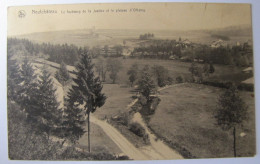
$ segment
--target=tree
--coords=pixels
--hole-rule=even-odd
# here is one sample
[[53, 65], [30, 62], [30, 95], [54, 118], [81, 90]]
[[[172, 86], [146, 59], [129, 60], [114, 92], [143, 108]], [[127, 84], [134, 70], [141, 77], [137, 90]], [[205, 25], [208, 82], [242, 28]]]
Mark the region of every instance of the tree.
[[116, 56], [122, 56], [123, 48], [121, 45], [116, 45], [112, 48], [114, 48], [116, 52]]
[[243, 122], [248, 119], [248, 115], [247, 108], [248, 108], [245, 103], [239, 95], [239, 93], [237, 89], [234, 85], [231, 85], [231, 87], [225, 91], [222, 95], [220, 95], [218, 102], [217, 111], [215, 115], [215, 117], [217, 120], [217, 125], [221, 127], [224, 130], [228, 130], [233, 129], [233, 138], [234, 140], [233, 145], [234, 155], [236, 158], [236, 127], [240, 125], [242, 125]]
[[215, 69], [212, 63], [210, 63], [209, 73], [212, 74], [215, 72]]
[[106, 56], [107, 58], [109, 49], [108, 45], [106, 45], [104, 46], [105, 58]]
[[131, 84], [131, 88], [132, 87], [134, 82], [137, 80], [138, 74], [138, 64], [133, 64], [129, 70], [128, 69], [127, 75], [129, 75], [129, 80]]
[[29, 100], [29, 102], [27, 106], [26, 107], [26, 112], [28, 115], [28, 121], [33, 123], [34, 125], [36, 130], [41, 133], [46, 133], [48, 137], [48, 139], [51, 134], [55, 134], [56, 128], [60, 128], [62, 121], [62, 112], [60, 108], [59, 107], [60, 103], [57, 101], [56, 94], [56, 90], [54, 87], [54, 85], [50, 75], [44, 65], [43, 70], [41, 75], [39, 75], [39, 79], [37, 89]]
[[13, 60], [11, 54], [8, 54], [7, 59], [8, 59], [7, 62], [7, 94], [8, 98], [14, 101], [18, 100], [17, 99], [18, 91], [20, 83], [22, 82], [21, 77], [19, 65], [17, 64], [16, 60]]
[[55, 73], [55, 76], [58, 81], [64, 86], [65, 84], [70, 78], [69, 72], [68, 72], [66, 64], [63, 62], [61, 62], [59, 70]]
[[152, 92], [153, 92], [155, 88], [154, 81], [153, 82], [152, 77], [150, 73], [149, 72], [149, 66], [146, 65], [143, 69], [141, 75], [140, 80], [138, 82], [139, 87], [138, 85], [138, 87], [140, 92], [146, 99], [148, 101], [150, 100], [150, 96]]
[[203, 73], [206, 74], [204, 75], [208, 77], [209, 75], [209, 64], [207, 63], [206, 62], [203, 66]]
[[74, 83], [75, 83], [69, 91], [68, 95], [68, 99], [69, 107], [72, 107], [76, 105], [82, 106], [82, 112], [88, 116], [87, 122], [88, 124], [88, 137], [89, 153], [90, 151], [90, 113], [91, 113], [95, 112], [97, 108], [103, 106], [105, 102], [106, 98], [106, 96], [102, 93], [102, 89], [103, 87], [99, 78], [100, 77], [95, 77], [94, 72], [94, 64], [92, 64], [92, 61], [90, 55], [89, 57], [87, 53], [83, 53], [85, 54], [82, 54], [79, 62], [76, 68], [75, 75], [76, 73], [76, 78], [73, 78]]
[[98, 57], [97, 60], [97, 62], [95, 66], [97, 73], [98, 71], [99, 78], [100, 76], [103, 82], [106, 81], [106, 74], [108, 70], [107, 71], [106, 61], [105, 63], [105, 58], [101, 57]]
[[109, 75], [113, 82], [114, 85], [115, 83], [115, 82], [118, 77], [118, 73], [122, 67], [122, 65], [121, 61], [117, 59], [113, 59], [109, 58], [107, 61], [107, 70], [111, 72], [110, 73]]
[[[71, 143], [75, 143], [86, 131], [84, 130], [85, 118], [84, 112], [80, 105], [76, 103], [68, 103], [68, 101], [70, 100], [66, 99], [64, 101], [64, 111], [63, 115], [62, 128], [60, 129], [58, 129], [58, 134], [59, 132], [60, 137], [65, 139], [63, 142], [63, 143], [68, 139]], [[75, 97], [76, 97], [76, 95], [72, 96]]]
[[198, 76], [199, 74], [199, 69], [196, 63], [194, 62], [192, 62], [190, 67], [189, 70], [190, 71], [192, 75], [192, 79], [194, 79], [194, 76]]
[[159, 87], [162, 87], [168, 84], [172, 81], [169, 76], [168, 70], [164, 67], [159, 65], [156, 65], [152, 67], [152, 71], [155, 76], [157, 80], [157, 83]]
[[18, 99], [17, 101], [20, 105], [22, 110], [26, 109], [30, 104], [31, 98], [33, 98], [34, 97], [36, 92], [37, 92], [37, 81], [36, 76], [34, 72], [34, 70], [28, 58], [26, 57], [24, 60], [22, 66], [21, 64], [20, 76], [21, 84], [20, 88], [18, 92]]

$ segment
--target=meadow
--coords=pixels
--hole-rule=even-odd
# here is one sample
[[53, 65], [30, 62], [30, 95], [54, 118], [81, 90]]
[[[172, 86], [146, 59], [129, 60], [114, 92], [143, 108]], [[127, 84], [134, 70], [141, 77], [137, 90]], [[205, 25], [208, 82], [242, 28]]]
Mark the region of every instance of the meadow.
[[[197, 158], [233, 157], [233, 137], [231, 131], [223, 131], [220, 127], [216, 126], [216, 121], [214, 117], [216, 110], [219, 94], [223, 92], [223, 89], [203, 85], [184, 83], [179, 85], [160, 91], [160, 96], [161, 101], [154, 115], [150, 116], [149, 126], [159, 137], [164, 139], [169, 145], [178, 146], [185, 149]], [[248, 107], [249, 117], [248, 121], [243, 124], [243, 127], [239, 127], [237, 131], [237, 152], [238, 156], [254, 156], [255, 152], [255, 117], [254, 94], [253, 92], [240, 92], [241, 97], [246, 103]]]
[[[146, 65], [150, 66], [151, 67], [155, 65], [159, 65], [165, 67], [169, 72], [169, 76], [173, 78], [175, 80], [177, 76], [181, 76], [187, 81], [189, 81], [191, 77], [191, 73], [189, 71], [191, 64], [190, 62], [183, 62], [176, 60], [166, 60], [150, 59], [128, 58], [124, 59], [123, 57], [118, 58], [112, 58], [117, 60], [122, 63], [123, 67], [119, 70], [117, 81], [115, 82], [121, 85], [126, 85], [130, 86], [130, 81], [129, 83], [127, 72], [133, 64], [138, 64], [139, 66], [139, 70], [140, 70]], [[242, 82], [242, 81], [247, 79], [253, 75], [251, 74], [247, 74], [243, 72], [244, 67], [238, 67], [227, 65], [214, 65], [215, 71], [213, 74], [206, 78], [209, 80], [225, 81], [238, 82]], [[112, 83], [108, 76], [109, 76], [107, 72], [107, 79], [106, 83]], [[204, 64], [198, 64], [198, 66], [202, 68]], [[94, 58], [93, 62], [95, 63], [97, 62]]]

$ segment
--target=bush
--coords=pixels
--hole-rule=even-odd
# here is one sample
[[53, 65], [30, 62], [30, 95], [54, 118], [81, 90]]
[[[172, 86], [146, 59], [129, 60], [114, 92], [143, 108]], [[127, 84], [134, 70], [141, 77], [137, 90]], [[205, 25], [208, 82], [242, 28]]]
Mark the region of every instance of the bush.
[[135, 122], [133, 124], [132, 122], [129, 126], [129, 130], [133, 132], [135, 134], [140, 137], [144, 137], [146, 134], [145, 130], [139, 123]]
[[254, 85], [252, 84], [248, 84], [242, 83], [240, 84], [236, 87], [240, 90], [242, 90], [254, 92]]
[[183, 77], [182, 76], [178, 76], [177, 78], [176, 76], [176, 82], [179, 83], [183, 83]]
[[59, 160], [129, 160], [129, 157], [127, 156], [119, 156], [117, 157], [108, 153], [91, 153], [78, 150], [74, 147], [69, 147], [60, 155]]
[[34, 132], [30, 127], [31, 125], [26, 122], [26, 114], [22, 112], [23, 111], [19, 109], [20, 107], [15, 103], [8, 101], [8, 138], [9, 158], [12, 160], [52, 160], [57, 159], [61, 150], [62, 150], [62, 146], [60, 143], [49, 140], [46, 135], [39, 135]]
[[125, 126], [128, 126], [129, 122], [131, 116], [130, 116], [129, 112], [123, 112], [125, 113], [120, 113], [116, 116], [111, 118], [113, 121], [117, 121], [116, 122], [121, 124]]
[[140, 108], [139, 112], [143, 115], [147, 115], [146, 116], [154, 114], [155, 110], [156, 112], [157, 107], [160, 102], [160, 98], [152, 96], [151, 95], [150, 100], [147, 100], [143, 97], [141, 95], [138, 101], [139, 106], [140, 104]]
[[[207, 85], [213, 86], [215, 87], [224, 88], [228, 89], [232, 83], [233, 82], [228, 82], [227, 80], [227, 82], [211, 81], [203, 81], [202, 84]], [[254, 90], [254, 85], [252, 84], [247, 84], [241, 83], [237, 85], [237, 88], [240, 90], [249, 91], [253, 92]]]

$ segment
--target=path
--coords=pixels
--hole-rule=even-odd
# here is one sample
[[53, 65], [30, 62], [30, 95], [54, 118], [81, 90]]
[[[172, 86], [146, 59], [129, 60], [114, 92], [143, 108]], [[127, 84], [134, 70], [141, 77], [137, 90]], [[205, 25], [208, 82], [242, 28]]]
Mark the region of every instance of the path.
[[[151, 145], [149, 145], [139, 148], [137, 148], [130, 142], [115, 128], [111, 125], [105, 121], [100, 120], [98, 119], [93, 115], [91, 115], [90, 120], [93, 123], [101, 127], [102, 129], [121, 150], [126, 155], [131, 159], [138, 160], [148, 160], [159, 159], [163, 160], [170, 159], [182, 159], [183, 157], [163, 143], [162, 141], [158, 140], [156, 140], [156, 136], [150, 132], [146, 125], [143, 121], [141, 115], [137, 112], [134, 117], [135, 121], [139, 122], [141, 125], [145, 127], [146, 131], [150, 138]], [[61, 101], [61, 106], [63, 106], [63, 91], [62, 86], [53, 76], [52, 78], [55, 86], [57, 90], [56, 95], [57, 93], [57, 99], [60, 103]], [[126, 107], [129, 109], [137, 102], [136, 98], [132, 103], [131, 103]]]
[[122, 151], [125, 154], [131, 159], [138, 160], [149, 160], [150, 158], [144, 153], [139, 150], [131, 143], [116, 129], [112, 126], [106, 122], [98, 119], [92, 115], [90, 117], [90, 121], [95, 124], [101, 127], [103, 130], [112, 140]]
[[144, 122], [142, 117], [140, 113], [138, 112], [134, 114], [133, 121], [136, 122], [137, 122], [142, 125], [145, 129], [145, 130], [149, 137], [151, 145], [146, 146], [145, 149], [147, 152], [148, 153], [152, 155], [152, 159], [162, 159], [166, 160], [175, 159], [183, 159], [183, 157], [176, 151], [167, 146], [163, 141], [159, 139], [152, 133], [151, 132]]

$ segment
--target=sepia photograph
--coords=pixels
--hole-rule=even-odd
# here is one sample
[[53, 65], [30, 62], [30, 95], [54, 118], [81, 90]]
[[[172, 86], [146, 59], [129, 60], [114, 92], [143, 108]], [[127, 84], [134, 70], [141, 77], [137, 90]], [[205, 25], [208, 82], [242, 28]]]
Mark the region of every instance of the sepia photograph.
[[8, 128], [8, 160], [75, 161], [148, 160], [166, 160], [252, 157], [256, 156], [256, 121], [254, 75], [254, 55], [252, 17], [252, 4], [238, 3], [191, 3], [161, 2], [131, 3], [95, 3], [17, 6], [9, 6], [7, 10], [7, 116]]

